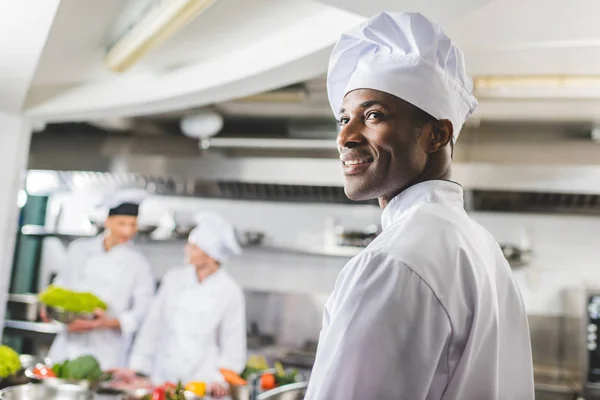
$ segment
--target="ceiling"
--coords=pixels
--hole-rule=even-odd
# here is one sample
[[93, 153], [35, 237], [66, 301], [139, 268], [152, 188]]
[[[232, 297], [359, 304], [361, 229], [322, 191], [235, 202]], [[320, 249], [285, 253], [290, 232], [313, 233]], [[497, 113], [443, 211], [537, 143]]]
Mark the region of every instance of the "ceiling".
[[[503, 76], [563, 76], [600, 75], [600, 32], [597, 27], [600, 4], [597, 0], [531, 0], [524, 2], [512, 0], [372, 0], [368, 2], [353, 0], [220, 0], [181, 31], [151, 52], [131, 70], [121, 75], [110, 73], [103, 64], [105, 48], [114, 34], [117, 22], [132, 3], [149, 0], [62, 0], [35, 72], [24, 109], [31, 118], [52, 122], [78, 121], [127, 116], [162, 114], [215, 104], [223, 111], [231, 114], [264, 113], [305, 116], [329, 116], [323, 79], [330, 50], [339, 34], [379, 11], [419, 11], [438, 21], [465, 52], [467, 70], [474, 77]], [[473, 118], [477, 120], [523, 119], [596, 121], [600, 112], [600, 84], [592, 88], [586, 99], [578, 98], [577, 94], [562, 99], [560, 92], [550, 100], [539, 87], [530, 88], [527, 97], [517, 100], [509, 96], [480, 96], [480, 106]], [[231, 101], [298, 82], [308, 82], [308, 97], [299, 102], [254, 103]]]

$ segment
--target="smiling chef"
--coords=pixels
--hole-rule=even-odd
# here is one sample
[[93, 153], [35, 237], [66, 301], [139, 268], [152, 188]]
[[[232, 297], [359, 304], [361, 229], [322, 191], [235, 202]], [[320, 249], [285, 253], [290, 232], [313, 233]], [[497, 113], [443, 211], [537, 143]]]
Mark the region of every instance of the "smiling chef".
[[342, 270], [324, 310], [323, 327], [306, 400], [397, 400], [401, 399], [521, 400], [534, 399], [532, 363], [528, 325], [523, 302], [508, 265], [493, 237], [467, 215], [464, 208], [462, 187], [451, 180], [451, 166], [454, 144], [466, 119], [478, 104], [472, 93], [472, 80], [466, 76], [463, 54], [438, 25], [418, 13], [381, 13], [341, 37], [331, 55], [327, 80], [329, 100], [341, 126], [337, 141], [345, 179], [345, 192], [353, 200], [378, 199], [383, 210], [382, 221], [383, 233]]

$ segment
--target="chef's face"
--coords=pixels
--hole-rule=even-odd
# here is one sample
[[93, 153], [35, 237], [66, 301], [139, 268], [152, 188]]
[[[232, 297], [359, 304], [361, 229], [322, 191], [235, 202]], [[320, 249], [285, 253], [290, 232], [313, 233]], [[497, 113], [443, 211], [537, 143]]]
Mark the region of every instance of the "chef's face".
[[185, 250], [186, 262], [194, 266], [198, 277], [199, 281], [202, 281], [208, 276], [217, 270], [219, 266], [219, 263], [206, 254], [201, 248], [196, 245], [191, 243], [186, 243]]
[[109, 238], [113, 244], [122, 244], [127, 242], [134, 238], [138, 231], [137, 218], [136, 216], [120, 215], [114, 215], [108, 217], [105, 223], [105, 227], [109, 234]]
[[[452, 126], [447, 124], [447, 120], [437, 121], [406, 101], [380, 91], [369, 89], [359, 89], [349, 92], [344, 98], [340, 112], [340, 122], [341, 128], [337, 141], [343, 171], [345, 178], [345, 192], [350, 199], [359, 200], [379, 199], [382, 206], [408, 186], [426, 179], [431, 154], [438, 151], [448, 144], [452, 136]], [[446, 131], [442, 138], [433, 133], [440, 131], [437, 126], [441, 124]]]

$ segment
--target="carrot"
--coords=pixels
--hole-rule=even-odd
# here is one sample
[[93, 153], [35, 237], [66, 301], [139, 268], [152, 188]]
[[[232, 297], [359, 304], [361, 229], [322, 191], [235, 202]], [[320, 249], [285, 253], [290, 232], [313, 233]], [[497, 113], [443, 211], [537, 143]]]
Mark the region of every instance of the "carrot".
[[231, 385], [241, 386], [247, 384], [247, 381], [242, 378], [235, 372], [231, 370], [223, 368], [221, 368], [220, 371], [224, 378], [227, 383]]

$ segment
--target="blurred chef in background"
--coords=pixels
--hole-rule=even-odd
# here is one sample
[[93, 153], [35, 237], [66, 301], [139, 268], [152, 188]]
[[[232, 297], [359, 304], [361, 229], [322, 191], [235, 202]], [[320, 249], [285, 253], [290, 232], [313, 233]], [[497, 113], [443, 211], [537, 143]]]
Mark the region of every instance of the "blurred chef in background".
[[[131, 241], [136, 236], [139, 205], [148, 193], [138, 189], [126, 189], [113, 194], [105, 199], [102, 205], [108, 209], [104, 232], [97, 237], [74, 240], [69, 246], [67, 252], [67, 263], [59, 272], [54, 285], [77, 291], [91, 292], [108, 304], [108, 311], [97, 310], [95, 320], [76, 320], [57, 336], [50, 350], [49, 357], [55, 362], [61, 362], [66, 359], [72, 359], [85, 354], [90, 354], [97, 358], [103, 369], [116, 368], [125, 366], [132, 339], [142, 322], [155, 292], [155, 283], [149, 262], [135, 247]], [[42, 312], [42, 318], [47, 321], [47, 316]]]
[[208, 390], [214, 396], [227, 395], [227, 387], [220, 372], [221, 367], [240, 373], [244, 369], [246, 358], [246, 336], [245, 301], [242, 289], [222, 266], [231, 257], [242, 253], [233, 226], [216, 214], [201, 214], [196, 219], [197, 225], [190, 234], [185, 250], [187, 266], [169, 271], [163, 279], [157, 296], [134, 344], [130, 362], [130, 369], [150, 376], [153, 383], [202, 381], [208, 383]]

